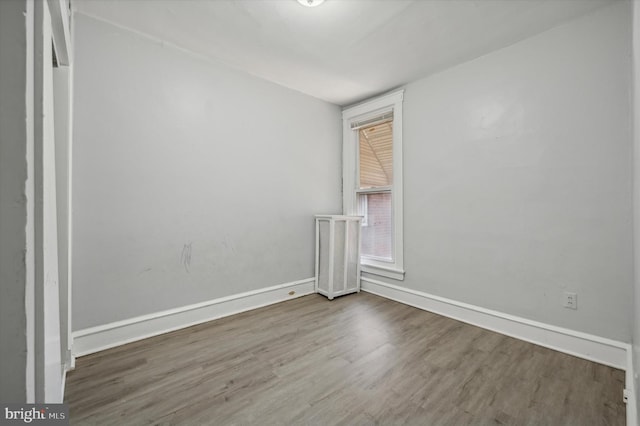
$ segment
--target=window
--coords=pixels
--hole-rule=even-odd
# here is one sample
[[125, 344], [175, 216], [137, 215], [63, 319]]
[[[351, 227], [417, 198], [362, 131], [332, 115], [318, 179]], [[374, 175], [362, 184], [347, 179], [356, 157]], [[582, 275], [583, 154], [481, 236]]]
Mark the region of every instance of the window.
[[358, 129], [358, 179], [355, 192], [358, 202], [358, 208], [356, 213], [366, 219], [366, 226], [362, 230], [362, 239], [361, 252], [364, 257], [387, 262], [393, 262], [392, 211], [393, 158], [392, 148], [393, 144], [393, 122], [391, 117], [380, 120], [375, 124]]
[[362, 231], [361, 260], [363, 271], [401, 280], [404, 276], [403, 263], [402, 200], [402, 107], [403, 91], [398, 91], [350, 108], [343, 111], [344, 128], [343, 149], [343, 198], [345, 214], [363, 216]]

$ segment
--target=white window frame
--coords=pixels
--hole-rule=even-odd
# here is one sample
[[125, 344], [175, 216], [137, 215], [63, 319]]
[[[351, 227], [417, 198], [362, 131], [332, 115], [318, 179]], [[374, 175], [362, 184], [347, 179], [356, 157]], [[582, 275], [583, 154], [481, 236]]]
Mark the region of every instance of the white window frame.
[[[368, 200], [366, 197], [362, 197], [361, 199], [357, 201], [358, 203], [356, 210], [362, 217], [361, 224], [362, 227], [367, 227], [368, 225]], [[362, 215], [361, 212], [365, 212]]]
[[357, 191], [359, 161], [358, 156], [358, 130], [351, 127], [353, 123], [371, 119], [393, 111], [393, 173], [392, 192], [393, 262], [361, 256], [361, 271], [398, 280], [404, 280], [403, 243], [403, 209], [402, 156], [402, 106], [404, 90], [399, 90], [394, 92], [374, 98], [358, 105], [343, 110], [343, 211], [345, 215], [357, 215], [358, 210]]

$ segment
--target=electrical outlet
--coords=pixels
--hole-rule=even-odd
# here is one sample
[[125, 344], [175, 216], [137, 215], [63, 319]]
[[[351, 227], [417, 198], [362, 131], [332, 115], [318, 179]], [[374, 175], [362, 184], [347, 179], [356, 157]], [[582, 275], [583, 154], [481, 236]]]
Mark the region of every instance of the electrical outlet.
[[572, 292], [564, 292], [563, 305], [565, 307], [571, 309], [577, 309], [577, 294]]

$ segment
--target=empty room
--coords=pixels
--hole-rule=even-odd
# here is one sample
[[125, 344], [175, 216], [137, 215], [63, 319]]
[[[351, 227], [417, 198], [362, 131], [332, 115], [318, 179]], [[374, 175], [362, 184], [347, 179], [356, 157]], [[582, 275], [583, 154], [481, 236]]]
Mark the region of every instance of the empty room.
[[0, 0], [0, 424], [171, 425], [637, 425], [638, 379], [640, 356], [640, 129], [640, 2], [623, 0]]

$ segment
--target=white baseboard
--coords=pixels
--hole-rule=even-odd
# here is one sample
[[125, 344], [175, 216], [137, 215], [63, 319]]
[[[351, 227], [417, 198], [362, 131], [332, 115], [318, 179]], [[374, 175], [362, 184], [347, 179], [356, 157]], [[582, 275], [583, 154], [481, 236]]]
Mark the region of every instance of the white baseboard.
[[77, 357], [97, 352], [102, 350], [209, 321], [276, 303], [314, 293], [314, 278], [302, 280], [229, 296], [200, 303], [164, 311], [85, 329], [73, 332], [73, 356]]
[[361, 277], [361, 289], [374, 294], [467, 323], [565, 353], [620, 369], [628, 370], [628, 358], [627, 353], [631, 346], [626, 343], [559, 327], [495, 311], [394, 285], [373, 279]]

